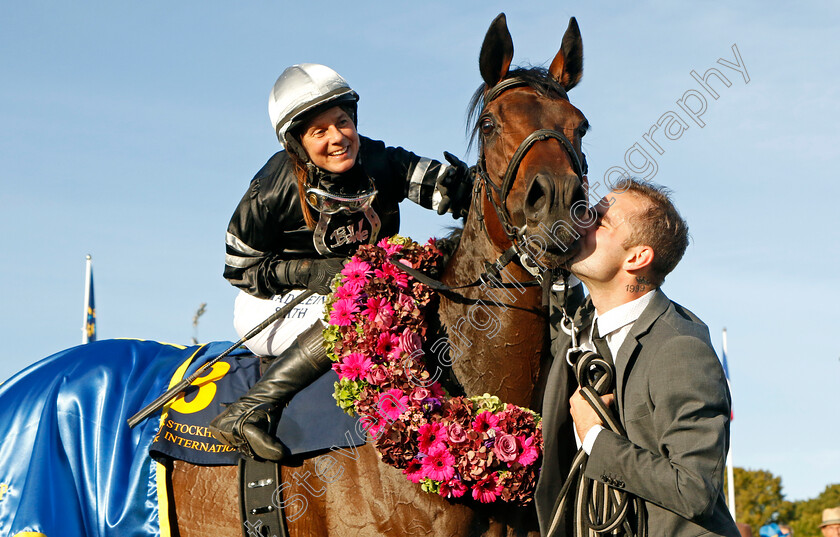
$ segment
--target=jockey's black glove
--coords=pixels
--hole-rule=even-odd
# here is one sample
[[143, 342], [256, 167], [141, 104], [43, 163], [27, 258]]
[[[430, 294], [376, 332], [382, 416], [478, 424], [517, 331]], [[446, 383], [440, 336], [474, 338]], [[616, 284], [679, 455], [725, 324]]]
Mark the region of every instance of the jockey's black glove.
[[463, 218], [467, 216], [470, 207], [473, 184], [473, 174], [468, 165], [449, 152], [444, 152], [445, 159], [451, 164], [438, 184], [438, 190], [442, 196], [437, 211], [441, 215], [449, 211], [455, 219]]
[[326, 258], [324, 259], [297, 259], [279, 262], [275, 268], [275, 273], [280, 284], [288, 287], [302, 287], [312, 290], [321, 295], [325, 295], [331, 292], [330, 284], [334, 278], [344, 267], [345, 260], [340, 258]]

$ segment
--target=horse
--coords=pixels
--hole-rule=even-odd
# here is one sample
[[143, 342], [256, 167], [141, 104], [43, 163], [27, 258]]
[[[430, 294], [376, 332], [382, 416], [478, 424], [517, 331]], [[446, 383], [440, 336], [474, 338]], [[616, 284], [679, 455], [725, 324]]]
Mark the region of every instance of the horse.
[[[548, 69], [511, 69], [514, 47], [503, 13], [494, 20], [485, 37], [478, 60], [483, 81], [470, 105], [478, 119], [474, 132], [480, 143], [479, 175], [475, 185], [473, 204], [462, 231], [459, 243], [440, 280], [451, 288], [470, 284], [486, 271], [485, 263], [514, 250], [527, 261], [508, 264], [498, 277], [505, 286], [474, 286], [441, 295], [438, 312], [441, 325], [448, 330], [452, 374], [467, 395], [490, 393], [509, 403], [539, 409], [542, 398], [540, 373], [547, 373], [547, 321], [540, 288], [521, 284], [534, 279], [534, 267], [556, 269], [575, 253], [576, 209], [586, 205], [584, 158], [580, 142], [588, 126], [585, 116], [571, 104], [566, 94], [582, 77], [582, 41], [576, 20], [571, 18], [560, 47]], [[286, 506], [290, 537], [318, 536], [493, 535], [539, 535], [535, 515], [527, 508], [467, 505], [422, 492], [417, 484], [408, 482], [400, 471], [380, 462], [374, 447], [368, 443], [340, 456], [332, 453], [302, 461], [299, 466], [282, 468], [286, 497], [303, 499], [298, 505]], [[181, 537], [212, 533], [232, 537], [241, 531], [232, 521], [237, 516], [231, 499], [235, 494], [235, 470], [201, 467], [175, 462], [172, 474]], [[317, 481], [318, 467], [327, 456], [339, 461], [342, 477], [330, 483]], [[185, 493], [202, 483], [200, 498]]]
[[[482, 83], [472, 101], [480, 152], [472, 204], [458, 244], [440, 279], [453, 290], [440, 295], [438, 317], [446, 336], [450, 377], [466, 395], [492, 393], [504, 401], [538, 410], [543, 396], [539, 388], [547, 359], [547, 317], [541, 303], [552, 273], [574, 254], [578, 228], [575, 208], [585, 204], [585, 164], [580, 141], [588, 126], [584, 115], [570, 103], [567, 93], [582, 77], [582, 42], [576, 20], [571, 18], [560, 48], [548, 69], [511, 67], [514, 46], [503, 13], [491, 23], [478, 56]], [[401, 471], [382, 463], [373, 445], [366, 443], [358, 447], [329, 452], [285, 465], [281, 471], [289, 536], [404, 535], [498, 536], [538, 535], [533, 509], [452, 501], [421, 491], [419, 486], [406, 480]], [[249, 529], [245, 533], [239, 517], [237, 468], [232, 466], [199, 466], [175, 460], [167, 468], [172, 505], [159, 507], [169, 511], [173, 524], [167, 533], [183, 537], [262, 535]], [[324, 467], [333, 468], [334, 479], [323, 481]], [[488, 272], [487, 262], [493, 262], [496, 272]], [[542, 286], [529, 286], [535, 278], [543, 282]], [[135, 389], [154, 389], [147, 385]]]

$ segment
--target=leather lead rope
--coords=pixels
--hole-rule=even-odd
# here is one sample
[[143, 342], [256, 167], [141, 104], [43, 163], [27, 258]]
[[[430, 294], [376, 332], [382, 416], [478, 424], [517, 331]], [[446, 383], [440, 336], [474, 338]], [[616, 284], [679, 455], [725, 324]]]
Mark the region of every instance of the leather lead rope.
[[[547, 536], [551, 537], [561, 534], [569, 515], [573, 517], [573, 537], [594, 537], [607, 534], [629, 537], [647, 537], [646, 515], [643, 500], [620, 489], [625, 484], [602, 475], [603, 482], [590, 479], [584, 475], [588, 456], [581, 447], [574, 457], [569, 475], [559, 495]], [[600, 397], [614, 391], [615, 370], [612, 364], [595, 353], [584, 350], [575, 360], [566, 359], [574, 369], [582, 395], [597, 413], [605, 428], [622, 436], [627, 436], [621, 424], [612, 411], [604, 405]], [[611, 480], [615, 487], [605, 483]]]

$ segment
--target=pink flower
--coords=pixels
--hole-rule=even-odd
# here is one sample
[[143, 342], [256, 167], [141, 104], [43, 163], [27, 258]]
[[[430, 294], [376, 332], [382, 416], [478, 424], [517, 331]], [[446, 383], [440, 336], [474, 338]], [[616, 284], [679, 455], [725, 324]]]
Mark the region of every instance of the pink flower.
[[375, 269], [374, 274], [376, 277], [385, 279], [387, 281], [391, 281], [400, 288], [406, 288], [408, 285], [408, 274], [389, 263], [384, 263], [381, 268]]
[[496, 500], [497, 497], [502, 491], [504, 487], [496, 482], [495, 474], [489, 474], [478, 482], [473, 486], [472, 497], [482, 503], [490, 503]]
[[467, 488], [460, 479], [456, 477], [446, 482], [441, 484], [439, 495], [448, 498], [457, 498], [463, 496], [467, 490]]
[[436, 481], [447, 481], [453, 477], [455, 473], [455, 458], [444, 448], [432, 452], [422, 459], [422, 463], [424, 476]]
[[370, 319], [374, 323], [381, 326], [386, 326], [391, 324], [393, 317], [393, 309], [387, 299], [383, 297], [380, 298], [370, 297], [365, 304], [366, 308], [362, 313]]
[[439, 382], [435, 382], [430, 386], [428, 387], [431, 393], [431, 396], [439, 399], [443, 399], [446, 395], [442, 386]]
[[399, 345], [399, 337], [395, 334], [388, 332], [382, 332], [379, 336], [376, 348], [376, 353], [381, 356], [390, 358], [392, 354], [395, 350], [399, 350], [398, 343]]
[[518, 453], [517, 440], [513, 435], [507, 434], [501, 434], [496, 436], [493, 448], [493, 451], [500, 461], [507, 462], [514, 461], [517, 457]]
[[420, 451], [428, 454], [434, 451], [438, 451], [442, 449], [446, 449], [445, 439], [448, 437], [444, 425], [437, 423], [428, 423], [420, 426], [418, 430], [419, 436], [419, 447]]
[[528, 437], [522, 436], [517, 436], [517, 439], [522, 449], [522, 452], [516, 462], [526, 467], [536, 461], [539, 456], [539, 450], [537, 446], [535, 446], [535, 437], [533, 436]]
[[424, 387], [418, 387], [413, 388], [409, 396], [412, 403], [416, 403], [418, 406], [422, 403], [424, 399], [429, 398], [430, 394], [429, 390]]
[[408, 466], [402, 471], [406, 476], [408, 480], [414, 483], [418, 483], [424, 476], [424, 470], [423, 466], [420, 461], [416, 459], [412, 459], [408, 464]]
[[330, 314], [330, 324], [341, 326], [349, 326], [353, 320], [353, 315], [360, 310], [353, 300], [344, 298], [346, 299], [337, 300], [333, 305], [333, 309]]
[[352, 380], [360, 379], [366, 376], [370, 371], [372, 364], [371, 359], [360, 353], [350, 353], [342, 358], [340, 363], [333, 364], [333, 369], [336, 370], [341, 378], [348, 378]]
[[346, 291], [350, 296], [354, 296], [356, 299], [364, 287], [366, 281], [362, 279], [346, 279], [341, 282], [341, 286], [346, 289]]
[[404, 247], [400, 244], [393, 244], [388, 241], [388, 238], [382, 238], [377, 244], [377, 246], [385, 250], [385, 251], [388, 256], [392, 256], [394, 254], [399, 252]]
[[467, 436], [465, 431], [463, 427], [457, 422], [453, 422], [448, 426], [447, 430], [448, 438], [450, 442], [455, 444], [459, 444], [463, 443], [467, 441]]
[[409, 398], [400, 389], [390, 389], [378, 395], [377, 402], [379, 410], [385, 417], [391, 421], [398, 419], [400, 414], [409, 408]]
[[369, 372], [367, 378], [368, 382], [376, 385], [380, 385], [384, 383], [388, 378], [388, 373], [386, 369], [381, 365], [377, 365], [372, 368]]
[[366, 281], [369, 273], [371, 272], [371, 268], [370, 264], [355, 257], [353, 257], [344, 267], [341, 271], [341, 274], [352, 280], [361, 279]]
[[422, 339], [419, 335], [407, 328], [399, 335], [399, 347], [404, 351], [410, 354], [416, 350], [420, 349], [422, 344]]
[[358, 289], [353, 290], [353, 286], [347, 286], [342, 283], [336, 290], [333, 295], [336, 300], [349, 299], [355, 302], [359, 298]]
[[374, 412], [368, 414], [364, 414], [359, 417], [359, 421], [363, 430], [374, 440], [377, 440], [382, 433], [382, 429], [386, 426], [388, 422], [380, 416]]
[[411, 312], [410, 311], [414, 310], [415, 306], [415, 302], [413, 298], [405, 294], [400, 293], [397, 303], [401, 309]]
[[498, 424], [499, 418], [489, 411], [482, 411], [473, 422], [472, 426], [478, 433], [488, 433], [490, 429], [496, 428]]

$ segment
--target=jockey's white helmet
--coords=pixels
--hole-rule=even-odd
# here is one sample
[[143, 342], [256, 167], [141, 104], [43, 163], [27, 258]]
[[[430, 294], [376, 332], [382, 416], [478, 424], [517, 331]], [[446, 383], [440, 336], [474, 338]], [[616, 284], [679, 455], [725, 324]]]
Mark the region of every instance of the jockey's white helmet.
[[355, 124], [356, 119], [355, 109], [359, 96], [337, 72], [322, 64], [304, 63], [288, 67], [278, 78], [274, 85], [269, 98], [269, 115], [279, 141], [288, 149], [291, 131], [318, 109], [325, 109], [324, 105], [328, 104], [332, 106], [343, 104], [350, 104], [353, 111], [352, 118]]

